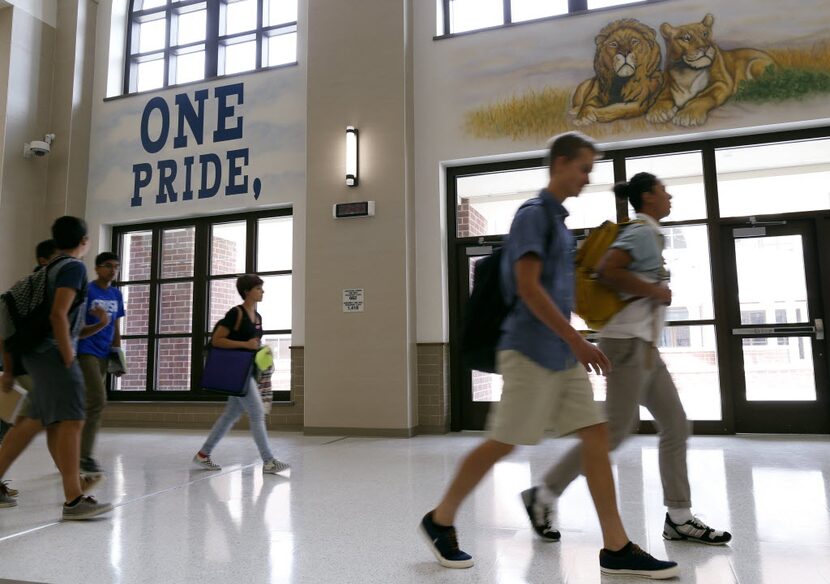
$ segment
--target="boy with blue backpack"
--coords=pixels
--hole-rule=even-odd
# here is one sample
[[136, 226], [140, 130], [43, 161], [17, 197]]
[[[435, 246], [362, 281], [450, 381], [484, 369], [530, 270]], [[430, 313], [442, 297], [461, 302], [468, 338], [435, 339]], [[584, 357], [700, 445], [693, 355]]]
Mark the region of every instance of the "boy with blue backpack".
[[[497, 462], [511, 453], [518, 444], [537, 444], [551, 425], [559, 435], [577, 434], [582, 444], [582, 465], [601, 525], [604, 545], [600, 553], [601, 572], [664, 579], [678, 575], [677, 563], [657, 560], [628, 540], [617, 509], [615, 489], [608, 453], [608, 431], [603, 414], [595, 403], [587, 372], [604, 373], [610, 370], [609, 359], [569, 324], [573, 301], [575, 240], [564, 224], [568, 213], [562, 203], [568, 198], [577, 196], [588, 182], [599, 148], [587, 137], [578, 133], [566, 133], [552, 140], [549, 152], [550, 183], [536, 198], [525, 203], [516, 214], [505, 246], [499, 255], [500, 284], [505, 297], [506, 312], [495, 349], [497, 369], [504, 379], [503, 394], [488, 418], [488, 438], [466, 457], [438, 506], [425, 515], [419, 527], [440, 564], [450, 568], [468, 568], [474, 564], [471, 556], [460, 549], [453, 523], [460, 505]], [[547, 517], [540, 517], [533, 527], [544, 540], [559, 541], [560, 534], [552, 528]], [[523, 497], [526, 507], [534, 507], [534, 491]], [[481, 316], [485, 320], [493, 318], [493, 314]]]

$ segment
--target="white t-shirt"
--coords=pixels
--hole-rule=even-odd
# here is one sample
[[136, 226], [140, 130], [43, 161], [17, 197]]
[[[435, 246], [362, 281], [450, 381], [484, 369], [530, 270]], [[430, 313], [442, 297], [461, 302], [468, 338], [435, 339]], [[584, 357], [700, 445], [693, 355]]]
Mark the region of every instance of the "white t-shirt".
[[[663, 264], [663, 236], [658, 222], [650, 216], [638, 213], [635, 220], [639, 222], [628, 226], [612, 245], [610, 249], [620, 249], [629, 253], [632, 260], [627, 269], [644, 281], [668, 286], [668, 275]], [[656, 345], [662, 332], [665, 318], [665, 306], [649, 298], [641, 298], [633, 301], [609, 321], [600, 333], [600, 338], [619, 339], [638, 338]], [[622, 294], [622, 299], [631, 299], [632, 295]]]

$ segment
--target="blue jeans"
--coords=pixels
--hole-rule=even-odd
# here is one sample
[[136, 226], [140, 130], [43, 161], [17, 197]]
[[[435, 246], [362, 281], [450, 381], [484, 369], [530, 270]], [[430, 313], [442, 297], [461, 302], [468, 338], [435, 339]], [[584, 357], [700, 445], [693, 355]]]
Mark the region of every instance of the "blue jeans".
[[229, 396], [226, 407], [223, 413], [215, 423], [206, 441], [201, 449], [202, 454], [209, 455], [218, 443], [233, 426], [245, 410], [248, 415], [251, 432], [259, 450], [262, 459], [266, 462], [274, 458], [270, 448], [265, 422], [265, 416], [258, 386], [252, 377], [250, 378], [248, 391], [244, 397]]

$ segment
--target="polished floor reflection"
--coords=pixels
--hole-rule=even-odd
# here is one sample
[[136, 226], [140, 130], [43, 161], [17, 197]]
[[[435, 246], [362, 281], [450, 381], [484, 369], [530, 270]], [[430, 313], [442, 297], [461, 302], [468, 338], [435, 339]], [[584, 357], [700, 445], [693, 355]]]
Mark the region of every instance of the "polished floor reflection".
[[[602, 581], [598, 568], [599, 528], [582, 478], [560, 500], [557, 524], [564, 536], [560, 544], [541, 543], [531, 533], [517, 494], [541, 476], [549, 462], [567, 446], [567, 441], [549, 441], [538, 447], [522, 449], [495, 468], [463, 510], [457, 523], [463, 547], [477, 558], [477, 566], [467, 571], [447, 571], [435, 563], [414, 529], [422, 514], [434, 504], [454, 471], [458, 459], [481, 438], [475, 434], [395, 439], [320, 437], [271, 433], [276, 455], [292, 464], [290, 476], [262, 476], [251, 438], [242, 433], [231, 433], [214, 454], [224, 471], [217, 474], [191, 469], [188, 461], [205, 436], [197, 432], [109, 430], [100, 437], [100, 458], [110, 475], [99, 496], [118, 505], [111, 519], [82, 524], [59, 524], [60, 484], [41, 437], [12, 469], [8, 477], [21, 492], [17, 509], [0, 509], [0, 578], [53, 583], [147, 583], [210, 582], [342, 584], [391, 583], [596, 583]], [[683, 582], [703, 584], [830, 584], [830, 439], [814, 437], [694, 437], [690, 443], [689, 464], [696, 512], [713, 526], [733, 532], [734, 543], [726, 549], [662, 541], [663, 515], [655, 436], [632, 438], [614, 457], [623, 517], [632, 538], [659, 556], [680, 562]]]

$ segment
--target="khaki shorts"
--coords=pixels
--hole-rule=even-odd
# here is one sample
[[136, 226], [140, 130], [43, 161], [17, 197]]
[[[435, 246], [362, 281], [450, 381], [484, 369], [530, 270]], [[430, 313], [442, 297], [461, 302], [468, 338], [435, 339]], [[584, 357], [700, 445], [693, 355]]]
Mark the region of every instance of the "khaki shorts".
[[503, 443], [515, 445], [533, 445], [540, 441], [547, 430], [551, 430], [561, 437], [585, 428], [607, 421], [601, 409], [594, 400], [592, 387], [586, 370], [581, 364], [565, 371], [552, 371], [538, 364], [518, 351], [501, 351], [498, 355], [498, 368], [504, 383], [500, 402], [491, 408], [487, 425], [489, 438]]

